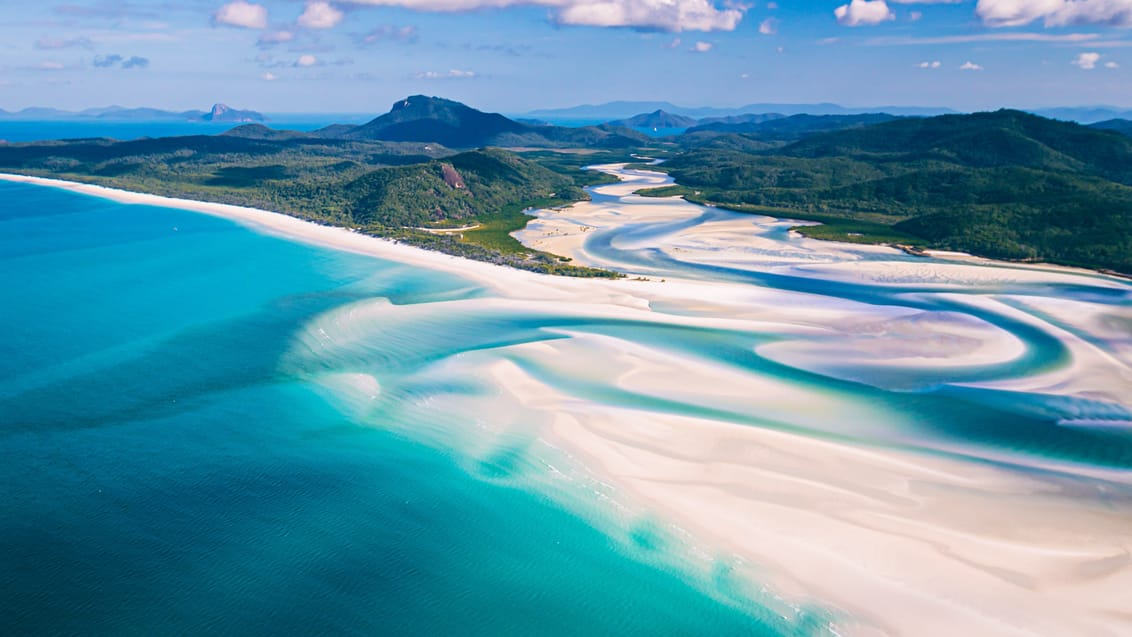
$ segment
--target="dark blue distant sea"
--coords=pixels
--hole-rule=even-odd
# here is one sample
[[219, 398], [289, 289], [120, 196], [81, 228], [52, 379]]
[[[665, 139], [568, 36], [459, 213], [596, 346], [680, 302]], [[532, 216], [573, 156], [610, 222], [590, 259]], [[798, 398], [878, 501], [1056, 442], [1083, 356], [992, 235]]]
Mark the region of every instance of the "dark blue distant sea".
[[[146, 137], [155, 137], [220, 134], [243, 124], [181, 121], [126, 121], [87, 119], [36, 120], [0, 119], [0, 141], [21, 142], [61, 139], [104, 138], [130, 140]], [[374, 115], [354, 114], [283, 114], [270, 116], [263, 124], [277, 130], [311, 131], [334, 124], [361, 124], [373, 119]], [[654, 129], [650, 128], [635, 128], [640, 132], [656, 137], [681, 134], [685, 129], [677, 128]], [[576, 127], [602, 124], [601, 120], [555, 120], [547, 122], [559, 126]]]
[[[0, 140], [14, 142], [101, 137], [124, 140], [152, 137], [219, 134], [243, 124], [229, 122], [223, 123], [180, 121], [125, 121], [86, 118], [37, 121], [12, 119], [0, 119]], [[308, 131], [334, 124], [359, 124], [371, 120], [373, 116], [354, 114], [281, 114], [269, 115], [265, 125], [275, 129]]]

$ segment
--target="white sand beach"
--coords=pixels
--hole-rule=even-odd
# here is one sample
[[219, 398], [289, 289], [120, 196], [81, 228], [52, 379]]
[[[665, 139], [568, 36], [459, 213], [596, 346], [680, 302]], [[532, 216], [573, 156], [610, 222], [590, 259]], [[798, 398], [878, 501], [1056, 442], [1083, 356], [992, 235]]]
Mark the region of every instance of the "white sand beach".
[[[844, 612], [835, 629], [844, 635], [1083, 635], [1106, 637], [1132, 634], [1132, 475], [1053, 461], [1014, 466], [965, 446], [917, 451], [895, 443], [904, 415], [845, 392], [809, 388], [805, 384], [662, 347], [564, 328], [561, 339], [506, 347], [444, 361], [443, 373], [481, 379], [498, 388], [496, 410], [527, 409], [552, 423], [537, 433], [543, 443], [568, 455], [634, 505], [657, 513], [710, 555], [742, 558], [753, 577], [793, 603], [816, 603]], [[381, 319], [383, 325], [412, 324], [418, 312], [538, 312], [550, 307], [563, 316], [621, 319], [774, 335], [757, 353], [797, 369], [839, 374], [828, 365], [947, 376], [955, 371], [1007, 364], [1026, 353], [1026, 344], [1013, 334], [977, 317], [734, 283], [624, 270], [648, 280], [573, 279], [540, 275], [452, 257], [260, 210], [174, 199], [48, 179], [0, 174], [0, 179], [51, 186], [129, 203], [174, 207], [229, 218], [268, 234], [465, 276], [492, 291], [494, 298], [442, 302], [428, 307], [371, 302], [348, 310]], [[1047, 282], [1087, 284], [1127, 294], [1124, 305], [1101, 305], [1046, 297], [1005, 299], [994, 294], [962, 296], [962, 302], [987, 312], [1004, 313], [1064, 342], [1070, 362], [1035, 376], [971, 384], [1110, 402], [1132, 411], [1132, 284], [1066, 269], [882, 259], [900, 254], [891, 248], [827, 243], [792, 236], [787, 244], [757, 234], [782, 229], [783, 221], [752, 217], [690, 227], [659, 238], [659, 249], [682, 260], [790, 272], [801, 276], [877, 285], [919, 285], [925, 294], [952, 293], [970, 285]], [[681, 200], [629, 197], [542, 212], [517, 236], [528, 246], [571, 257], [580, 265], [622, 268], [586, 251], [586, 239], [596, 232], [632, 223], [686, 220], [704, 211]], [[551, 385], [519, 363], [704, 410], [703, 416], [604, 404]], [[667, 183], [663, 176], [636, 172], [632, 181], [599, 188], [600, 194], [623, 196], [643, 187]], [[375, 398], [383, 390], [374, 378], [352, 376], [335, 381], [355, 385], [361, 401]], [[368, 337], [364, 331], [332, 342], [307, 344], [315, 351], [350, 348]], [[727, 420], [726, 413], [749, 415], [749, 421]], [[455, 399], [439, 408], [468, 406]]]

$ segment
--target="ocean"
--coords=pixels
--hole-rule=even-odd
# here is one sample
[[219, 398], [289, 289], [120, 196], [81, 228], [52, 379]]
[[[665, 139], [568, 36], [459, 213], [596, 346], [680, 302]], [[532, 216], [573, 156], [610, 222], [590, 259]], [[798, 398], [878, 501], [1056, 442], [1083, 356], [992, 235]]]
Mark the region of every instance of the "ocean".
[[[404, 308], [485, 294], [478, 286], [457, 277], [269, 237], [226, 220], [173, 209], [123, 204], [46, 187], [0, 182], [0, 402], [0, 632], [7, 634], [151, 635], [170, 634], [753, 635], [813, 634], [821, 621], [777, 621], [780, 612], [753, 604], [723, 567], [704, 579], [662, 553], [662, 525], [638, 522], [631, 537], [608, 534], [591, 506], [572, 507], [524, 476], [538, 470], [519, 448], [502, 450], [484, 463], [429, 441], [441, 422], [393, 422], [429, 392], [428, 387], [389, 387], [389, 404], [360, 418], [320, 382], [318, 365], [296, 350], [313, 321], [360, 301], [380, 299]], [[473, 419], [454, 416], [442, 427], [471, 427]], [[468, 328], [490, 330], [498, 341], [500, 322]], [[533, 338], [520, 324], [512, 337]]]
[[[27, 142], [58, 139], [107, 138], [122, 140], [130, 140], [146, 137], [158, 137], [220, 134], [243, 124], [230, 122], [208, 122], [141, 120], [135, 121], [103, 120], [91, 118], [81, 119], [27, 120], [0, 118], [0, 141], [15, 142]], [[269, 115], [265, 125], [277, 130], [289, 130], [310, 131], [333, 124], [362, 124], [374, 117], [358, 114], [280, 114]]]
[[[157, 137], [220, 134], [243, 124], [228, 122], [152, 121], [143, 120], [135, 121], [101, 120], [91, 118], [83, 119], [26, 120], [0, 118], [0, 142], [26, 142], [61, 139], [97, 138], [102, 137], [123, 140], [130, 140], [146, 137]], [[277, 130], [311, 131], [334, 124], [359, 125], [371, 120], [378, 115], [354, 114], [269, 114], [264, 124]], [[686, 129], [679, 128], [636, 128], [640, 132], [653, 136], [678, 135]], [[597, 125], [605, 122], [597, 120], [553, 120], [551, 124], [570, 127]]]

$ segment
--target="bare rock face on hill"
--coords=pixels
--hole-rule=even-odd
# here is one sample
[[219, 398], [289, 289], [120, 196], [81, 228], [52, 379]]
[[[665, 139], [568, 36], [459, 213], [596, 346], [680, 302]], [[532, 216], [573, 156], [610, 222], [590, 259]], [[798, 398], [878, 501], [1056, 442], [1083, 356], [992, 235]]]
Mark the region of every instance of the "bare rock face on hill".
[[442, 177], [445, 183], [450, 187], [456, 189], [465, 189], [466, 185], [462, 177], [451, 164], [443, 163], [441, 165]]

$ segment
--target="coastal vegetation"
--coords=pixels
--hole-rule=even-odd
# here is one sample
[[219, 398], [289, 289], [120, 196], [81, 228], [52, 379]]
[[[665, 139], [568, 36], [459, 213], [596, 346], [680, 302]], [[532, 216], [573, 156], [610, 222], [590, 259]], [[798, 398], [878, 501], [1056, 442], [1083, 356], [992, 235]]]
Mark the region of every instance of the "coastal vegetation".
[[[557, 256], [528, 249], [508, 235], [531, 219], [525, 208], [564, 205], [588, 198], [582, 187], [610, 179], [606, 174], [582, 170], [582, 165], [597, 158], [608, 161], [628, 158], [618, 153], [580, 155], [545, 151], [524, 156], [499, 149], [480, 149], [460, 152], [435, 144], [324, 139], [305, 136], [268, 134], [260, 127], [230, 135], [147, 139], [133, 141], [85, 140], [0, 145], [0, 170], [72, 180], [161, 195], [274, 210], [319, 223], [340, 226], [452, 254], [534, 271], [576, 276], [615, 276], [613, 272], [575, 266]], [[473, 225], [475, 230], [437, 235], [431, 229]]]
[[891, 243], [964, 251], [995, 258], [1042, 261], [1132, 273], [1132, 140], [1117, 133], [1047, 119], [1017, 111], [896, 120], [875, 125], [817, 134], [778, 148], [759, 150], [700, 148], [683, 151], [656, 168], [670, 173], [680, 185], [641, 192], [649, 196], [681, 195], [690, 200], [741, 211], [822, 222], [825, 226], [802, 226], [797, 231], [816, 238]]

